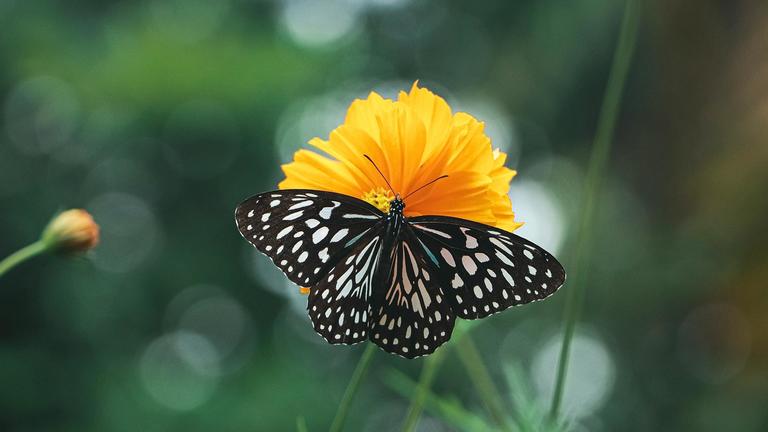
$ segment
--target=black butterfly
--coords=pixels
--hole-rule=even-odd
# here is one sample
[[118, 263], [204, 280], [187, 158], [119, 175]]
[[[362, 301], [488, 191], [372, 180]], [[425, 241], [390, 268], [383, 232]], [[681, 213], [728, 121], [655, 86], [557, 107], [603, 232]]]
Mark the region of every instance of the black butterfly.
[[551, 254], [525, 239], [494, 227], [462, 219], [442, 216], [404, 217], [405, 202], [398, 196], [391, 201], [388, 215], [361, 199], [337, 193], [297, 189], [267, 192], [249, 198], [238, 206], [235, 213], [237, 226], [244, 238], [265, 254], [296, 284], [310, 288], [308, 311], [315, 330], [331, 344], [354, 344], [369, 339], [388, 352], [411, 358], [429, 354], [450, 339], [456, 317], [467, 319], [482, 318], [516, 305], [543, 299], [554, 293], [565, 281], [565, 270]]

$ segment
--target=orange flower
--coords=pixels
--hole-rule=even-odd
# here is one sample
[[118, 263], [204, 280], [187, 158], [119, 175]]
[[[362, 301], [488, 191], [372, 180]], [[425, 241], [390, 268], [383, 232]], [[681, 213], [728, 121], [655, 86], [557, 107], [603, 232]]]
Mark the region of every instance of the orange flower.
[[67, 253], [71, 253], [84, 252], [96, 246], [99, 240], [99, 227], [94, 221], [92, 217], [87, 211], [79, 209], [72, 209], [63, 212], [54, 217], [44, 230], [42, 238], [48, 249], [58, 252]]
[[328, 140], [314, 138], [308, 142], [332, 158], [304, 149], [297, 151], [292, 162], [282, 166], [286, 178], [278, 185], [282, 189], [312, 189], [336, 192], [366, 200], [386, 212], [393, 196], [386, 183], [365, 156], [369, 156], [382, 171], [396, 192], [404, 197], [421, 186], [443, 175], [449, 176], [410, 196], [406, 201], [405, 216], [440, 215], [467, 219], [512, 231], [523, 224], [515, 221], [508, 193], [510, 181], [516, 173], [504, 166], [507, 154], [492, 149], [490, 140], [484, 133], [484, 124], [467, 113], [453, 113], [444, 99], [421, 87], [416, 82], [409, 93], [400, 92], [397, 101], [386, 99], [372, 91], [366, 100], [355, 100], [349, 108], [344, 123], [332, 131]]

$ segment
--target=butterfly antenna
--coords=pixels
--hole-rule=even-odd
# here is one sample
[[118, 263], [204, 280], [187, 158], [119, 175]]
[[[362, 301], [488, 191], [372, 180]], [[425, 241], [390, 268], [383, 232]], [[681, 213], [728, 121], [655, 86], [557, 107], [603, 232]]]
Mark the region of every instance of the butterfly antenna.
[[371, 162], [371, 163], [377, 171], [382, 177], [390, 189], [390, 190], [393, 194], [398, 195], [394, 190], [389, 182], [382, 172], [375, 163], [368, 155], [364, 154], [363, 156]]
[[441, 179], [446, 178], [449, 176], [447, 175], [443, 175], [423, 185], [410, 193], [404, 198], [402, 199], [406, 199], [410, 196], [422, 189], [436, 182]]

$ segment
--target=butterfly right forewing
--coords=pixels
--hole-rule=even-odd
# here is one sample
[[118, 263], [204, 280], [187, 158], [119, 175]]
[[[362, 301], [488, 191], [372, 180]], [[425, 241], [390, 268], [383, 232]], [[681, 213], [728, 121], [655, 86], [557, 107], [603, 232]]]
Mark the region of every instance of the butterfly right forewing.
[[364, 201], [341, 194], [311, 190], [280, 190], [260, 194], [246, 200], [237, 207], [235, 214], [237, 226], [242, 236], [273, 261], [291, 281], [301, 286], [312, 286], [322, 279], [338, 260], [347, 255], [361, 237], [370, 231], [383, 218], [383, 213]]

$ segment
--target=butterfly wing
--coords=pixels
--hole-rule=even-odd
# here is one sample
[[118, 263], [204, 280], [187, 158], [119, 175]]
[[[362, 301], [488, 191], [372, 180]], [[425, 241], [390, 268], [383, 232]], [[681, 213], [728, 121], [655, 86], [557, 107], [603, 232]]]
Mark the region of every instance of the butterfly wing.
[[266, 192], [247, 199], [238, 206], [235, 212], [236, 223], [241, 235], [274, 262], [292, 282], [302, 286], [313, 286], [324, 277], [337, 261], [348, 255], [362, 237], [382, 220], [383, 213], [370, 204], [346, 195], [321, 191], [296, 189]]
[[422, 253], [418, 241], [409, 228], [404, 226], [382, 265], [389, 277], [378, 278], [382, 283], [378, 288], [371, 302], [372, 314], [369, 327], [370, 339], [384, 350], [408, 358], [413, 358], [429, 354], [451, 338], [455, 317], [435, 274]]
[[332, 344], [352, 344], [364, 341], [369, 336], [368, 329], [371, 313], [370, 300], [375, 287], [375, 271], [381, 258], [383, 240], [379, 229], [374, 229], [367, 232], [352, 248], [348, 255], [337, 261], [321, 281], [310, 289], [308, 304], [308, 312], [314, 328], [325, 340]]
[[554, 293], [565, 281], [565, 271], [557, 260], [550, 254], [531, 242], [513, 234], [493, 227], [461, 219], [441, 216], [424, 216], [407, 219], [416, 235], [422, 249], [432, 264], [436, 266], [446, 291], [446, 296], [457, 316], [466, 319], [482, 318], [510, 307], [543, 299]]

